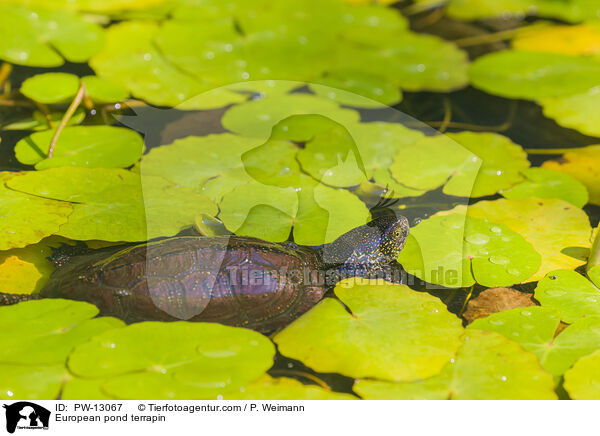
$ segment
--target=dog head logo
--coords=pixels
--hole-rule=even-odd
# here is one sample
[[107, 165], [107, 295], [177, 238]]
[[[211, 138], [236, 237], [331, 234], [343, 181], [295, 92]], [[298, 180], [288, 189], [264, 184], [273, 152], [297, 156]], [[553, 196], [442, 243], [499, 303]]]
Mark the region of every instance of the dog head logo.
[[17, 402], [10, 405], [2, 405], [6, 410], [6, 428], [9, 433], [14, 433], [17, 428], [22, 429], [48, 429], [51, 412], [43, 407], [31, 402], [21, 401], [23, 402]]

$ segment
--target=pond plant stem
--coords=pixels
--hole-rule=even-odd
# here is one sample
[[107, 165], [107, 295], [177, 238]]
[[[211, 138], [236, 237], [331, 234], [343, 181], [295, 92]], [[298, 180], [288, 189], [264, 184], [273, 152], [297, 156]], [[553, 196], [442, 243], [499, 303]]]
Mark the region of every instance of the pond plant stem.
[[12, 65], [8, 63], [4, 62], [0, 67], [0, 88], [3, 88], [2, 87], [10, 75], [12, 71]]
[[56, 144], [60, 135], [62, 131], [66, 126], [69, 120], [73, 115], [85, 96], [86, 90], [85, 86], [82, 82], [78, 91], [74, 99], [68, 108], [63, 117], [51, 141], [50, 146], [48, 153], [48, 158], [52, 158]]
[[593, 268], [600, 265], [600, 231], [596, 231], [596, 235], [591, 248], [586, 270], [588, 272]]
[[444, 133], [447, 129], [451, 121], [452, 115], [452, 108], [450, 102], [447, 98], [443, 98], [444, 110], [444, 118], [442, 121], [438, 130], [440, 133]]
[[474, 287], [474, 285], [472, 285], [469, 289], [466, 297], [460, 310], [458, 314], [459, 317], [462, 317], [463, 314], [467, 306], [467, 305], [471, 298], [473, 293]]

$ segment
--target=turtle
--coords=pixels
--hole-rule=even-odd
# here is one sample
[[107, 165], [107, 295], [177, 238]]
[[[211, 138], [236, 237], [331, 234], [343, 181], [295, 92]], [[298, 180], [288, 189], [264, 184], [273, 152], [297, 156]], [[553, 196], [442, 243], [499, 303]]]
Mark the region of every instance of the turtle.
[[406, 217], [385, 215], [379, 217], [340, 236], [332, 242], [318, 247], [303, 246], [288, 242], [277, 243], [244, 236], [177, 236], [126, 247], [113, 247], [74, 255], [69, 259], [59, 258], [59, 265], [39, 294], [24, 295], [0, 293], [0, 306], [33, 299], [62, 298], [89, 302], [97, 306], [102, 315], [114, 316], [128, 323], [144, 321], [171, 321], [182, 320], [212, 322], [270, 332], [285, 326], [315, 305], [330, 287], [345, 277], [359, 276], [381, 277], [389, 273], [389, 267], [394, 264], [407, 239], [409, 227]]

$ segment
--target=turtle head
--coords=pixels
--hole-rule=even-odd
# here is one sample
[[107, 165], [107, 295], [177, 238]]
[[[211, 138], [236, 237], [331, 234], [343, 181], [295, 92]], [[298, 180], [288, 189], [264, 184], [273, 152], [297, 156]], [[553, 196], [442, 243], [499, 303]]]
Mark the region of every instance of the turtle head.
[[348, 266], [359, 265], [367, 265], [371, 268], [382, 267], [395, 261], [406, 243], [409, 231], [408, 221], [404, 216], [384, 215], [376, 218], [366, 224], [353, 229], [341, 236], [331, 243], [326, 245], [323, 252], [324, 261], [329, 264], [344, 264]]
[[407, 219], [403, 216], [394, 216], [386, 215], [374, 219], [365, 225], [365, 238], [361, 248], [364, 250], [367, 257], [367, 263], [372, 263], [376, 262], [381, 263], [388, 264], [396, 260], [404, 247], [409, 233], [409, 224]]

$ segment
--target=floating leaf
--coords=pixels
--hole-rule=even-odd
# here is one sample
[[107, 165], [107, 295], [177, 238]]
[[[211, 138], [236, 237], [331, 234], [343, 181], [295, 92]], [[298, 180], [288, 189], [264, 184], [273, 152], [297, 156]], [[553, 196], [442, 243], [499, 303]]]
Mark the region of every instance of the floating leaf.
[[600, 205], [600, 166], [600, 145], [596, 145], [573, 150], [564, 154], [560, 160], [556, 161], [548, 161], [544, 162], [543, 167], [571, 175], [585, 185], [589, 192], [591, 204]]
[[553, 376], [541, 369], [535, 355], [522, 349], [519, 345], [494, 332], [469, 329], [464, 337], [464, 342], [455, 359], [437, 376], [412, 383], [392, 383], [374, 380], [359, 380], [352, 389], [365, 399], [446, 399], [467, 400], [484, 399], [488, 400], [509, 399], [519, 400], [528, 399], [555, 399]]
[[596, 86], [583, 93], [560, 98], [556, 98], [542, 99], [540, 103], [543, 108], [544, 115], [555, 120], [561, 126], [577, 130], [587, 135], [600, 137], [600, 86]]
[[160, 176], [183, 186], [195, 189], [199, 187], [210, 178], [216, 177], [236, 168], [242, 168], [242, 162], [241, 157], [243, 153], [258, 147], [264, 142], [258, 138], [251, 138], [225, 133], [202, 136], [191, 136], [176, 140], [172, 144], [154, 148], [142, 158], [140, 165], [140, 172], [144, 175]]
[[196, 216], [205, 213], [215, 216], [217, 212], [216, 206], [206, 197], [189, 189], [175, 185], [160, 177], [142, 176], [125, 170], [71, 167], [62, 167], [27, 173], [9, 180], [10, 188], [35, 195], [73, 203], [73, 212], [66, 223], [55, 233], [75, 240], [136, 241], [145, 240], [160, 236], [173, 236], [186, 227], [193, 225]]
[[64, 73], [46, 73], [33, 76], [25, 80], [20, 88], [20, 92], [32, 100], [45, 104], [65, 103], [71, 100], [78, 90], [80, 85], [80, 81], [78, 77], [72, 74]]
[[6, 364], [0, 363], [0, 399], [5, 400], [12, 400], [20, 398], [25, 398], [29, 400], [55, 400], [60, 394], [62, 385], [65, 380], [69, 379], [69, 375], [63, 363], [59, 364], [39, 366], [27, 366]]
[[320, 96], [329, 98], [341, 104], [349, 106], [371, 108], [381, 108], [382, 104], [387, 105], [395, 105], [401, 101], [402, 95], [397, 86], [379, 76], [366, 73], [339, 71], [330, 73], [324, 77], [317, 80], [315, 84], [310, 85], [311, 90]]
[[592, 57], [579, 57], [550, 53], [522, 51], [502, 51], [485, 55], [477, 59], [470, 67], [469, 74], [473, 86], [495, 95], [510, 98], [536, 99], [558, 97], [566, 97], [585, 92], [600, 83], [600, 61]]
[[562, 320], [567, 323], [572, 323], [578, 319], [590, 315], [600, 315], [600, 290], [591, 282], [574, 271], [566, 270], [557, 270], [548, 273], [539, 283], [535, 291], [535, 298], [544, 306], [552, 307], [560, 310]]
[[503, 190], [501, 193], [505, 198], [513, 200], [519, 200], [531, 197], [544, 198], [555, 198], [564, 200], [581, 209], [588, 202], [589, 196], [585, 186], [572, 176], [543, 168], [527, 168], [520, 172], [528, 179], [507, 190]]
[[537, 271], [540, 264], [540, 256], [524, 238], [504, 225], [467, 216], [463, 212], [434, 216], [421, 222], [413, 228], [405, 248], [400, 254], [398, 260], [408, 272], [428, 282], [449, 287], [462, 287], [471, 286], [476, 282], [485, 286], [508, 286], [525, 280]]
[[487, 317], [495, 313], [501, 312], [516, 308], [522, 308], [536, 305], [531, 294], [525, 293], [512, 288], [499, 287], [486, 289], [476, 297], [469, 300], [465, 312], [464, 310], [463, 316], [469, 323], [473, 323], [475, 320]]
[[0, 211], [1, 225], [0, 250], [24, 247], [38, 242], [45, 237], [57, 233], [61, 225], [65, 224], [73, 211], [71, 204], [14, 191], [6, 187], [6, 182], [16, 175], [8, 173], [0, 173]]
[[100, 26], [86, 21], [77, 15], [64, 11], [52, 11], [41, 9], [32, 10], [24, 7], [2, 4], [0, 8], [0, 58], [12, 63], [27, 66], [50, 67], [60, 66], [67, 60], [71, 62], [84, 62], [101, 48], [103, 43], [103, 31]]
[[98, 314], [98, 309], [93, 305], [89, 303], [58, 299], [46, 299], [42, 300], [25, 302], [10, 306], [0, 307], [1, 318], [0, 325], [4, 333], [0, 338], [0, 363], [28, 365], [64, 363], [71, 350], [77, 345], [86, 341], [91, 337], [102, 332], [125, 326], [122, 321], [110, 317], [92, 318]]
[[446, 135], [441, 135], [432, 137], [426, 137], [418, 141], [407, 150], [398, 152], [390, 168], [393, 178], [407, 187], [420, 190], [432, 190], [444, 185], [451, 176], [453, 178], [451, 191], [465, 191], [462, 195], [469, 195], [474, 183], [482, 161], [475, 155]]
[[[469, 206], [467, 215], [477, 218], [487, 220], [493, 223], [503, 224], [520, 235], [535, 248], [542, 257], [542, 264], [535, 274], [526, 281], [537, 281], [544, 277], [548, 272], [561, 268], [574, 269], [584, 264], [590, 244], [591, 227], [587, 216], [584, 211], [562, 200], [529, 198], [521, 200], [511, 200], [503, 199], [492, 201], [481, 201]], [[460, 206], [445, 213], [464, 213], [464, 206]]]
[[62, 388], [61, 395], [61, 399], [66, 400], [113, 400], [117, 398], [109, 396], [102, 391], [102, 386], [108, 379], [86, 379], [74, 377], [71, 375]]
[[235, 390], [260, 377], [272, 364], [275, 351], [273, 344], [265, 337], [251, 330], [229, 327], [211, 323], [198, 323], [176, 322], [170, 323], [145, 322], [131, 325], [119, 330], [98, 335], [75, 349], [69, 358], [68, 367], [75, 375], [91, 379], [106, 378], [100, 390], [109, 396], [122, 399], [188, 399], [211, 398], [218, 394]]
[[[26, 3], [32, 6], [39, 7], [43, 6], [49, 8], [63, 10], [68, 10], [101, 13], [112, 13], [125, 10], [132, 10], [150, 8], [160, 5], [165, 0], [79, 0], [75, 2], [68, 0], [27, 0]], [[18, 0], [5, 0], [6, 3], [20, 4], [24, 1]]]
[[222, 123], [224, 127], [236, 133], [251, 137], [260, 137], [265, 139], [270, 137], [273, 127], [286, 118], [296, 115], [320, 115], [328, 118], [344, 126], [348, 124], [359, 120], [359, 113], [353, 110], [340, 108], [336, 103], [328, 99], [306, 94], [294, 94], [268, 97], [237, 105], [227, 110], [222, 119]]
[[[287, 240], [293, 225], [294, 241], [303, 245], [318, 245], [332, 241], [344, 233], [367, 222], [369, 215], [368, 209], [355, 195], [347, 191], [316, 184], [313, 180], [305, 176], [300, 178], [297, 187], [282, 188], [253, 182], [239, 186], [225, 195], [220, 203], [220, 218], [229, 230], [239, 235], [251, 236], [271, 241], [282, 241]], [[270, 226], [264, 226], [265, 221]]]
[[492, 314], [488, 317], [475, 320], [468, 328], [483, 330], [494, 331], [501, 334], [518, 343], [526, 350], [535, 354], [542, 363], [551, 345], [560, 322], [560, 313], [553, 308], [533, 306], [535, 307], [517, 308]]
[[[113, 25], [106, 30], [106, 43], [101, 51], [90, 60], [90, 64], [99, 76], [125, 87], [135, 96], [156, 105], [176, 106], [208, 89], [205, 85], [184, 73], [166, 61], [162, 55], [152, 43], [152, 39], [158, 27], [155, 23], [130, 21]], [[224, 100], [223, 105], [228, 104]]]
[[458, 319], [449, 313], [439, 300], [426, 294], [413, 291], [405, 285], [394, 285], [389, 283], [353, 278], [339, 282], [334, 291], [342, 303], [332, 298], [326, 298], [275, 336], [274, 340], [283, 355], [299, 360], [318, 372], [335, 372], [352, 377], [375, 377], [387, 380], [404, 380], [409, 381], [437, 374], [454, 355], [460, 344], [460, 336], [463, 330]]
[[103, 104], [117, 102], [124, 100], [129, 96], [128, 90], [118, 83], [95, 76], [84, 76], [81, 80], [85, 86], [87, 95], [94, 102]]
[[27, 294], [40, 291], [47, 281], [50, 275], [54, 271], [54, 267], [48, 259], [52, 254], [50, 248], [44, 240], [37, 244], [33, 244], [23, 248], [17, 248], [5, 251], [0, 251], [0, 288], [3, 293], [22, 294]]
[[564, 375], [564, 388], [572, 399], [579, 400], [596, 400], [600, 399], [600, 350], [578, 360]]
[[[34, 111], [31, 116], [24, 117], [8, 123], [2, 126], [2, 130], [25, 130], [42, 131], [50, 128], [49, 121], [46, 115], [39, 111]], [[86, 112], [83, 108], [78, 108], [67, 122], [67, 126], [76, 125], [82, 123], [86, 116]], [[49, 116], [53, 123], [58, 124], [64, 116], [64, 113], [59, 111], [50, 111]]]
[[556, 53], [574, 55], [589, 55], [600, 54], [600, 27], [591, 23], [571, 26], [561, 25], [555, 25], [537, 29], [533, 29], [525, 33], [519, 34], [516, 38], [512, 40], [512, 46], [516, 49], [530, 51]]
[[283, 377], [279, 378], [275, 378], [265, 375], [251, 384], [240, 388], [238, 392], [232, 392], [221, 396], [226, 400], [353, 400], [357, 398], [349, 394], [333, 392], [314, 385], [305, 385], [295, 379]]
[[15, 155], [20, 162], [29, 165], [35, 165], [37, 170], [65, 166], [95, 167], [104, 168], [123, 168], [131, 166], [140, 159], [144, 149], [144, 143], [142, 137], [135, 131], [128, 129], [109, 126], [78, 126], [66, 128], [62, 131], [56, 144], [53, 156], [49, 159], [47, 156], [55, 130], [50, 130], [35, 133], [19, 141], [15, 147]]

